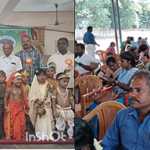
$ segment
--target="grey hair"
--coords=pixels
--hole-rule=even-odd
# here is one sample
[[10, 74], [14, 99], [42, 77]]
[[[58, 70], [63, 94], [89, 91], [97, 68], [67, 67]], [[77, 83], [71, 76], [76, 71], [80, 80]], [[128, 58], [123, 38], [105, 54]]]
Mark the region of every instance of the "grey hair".
[[5, 39], [1, 41], [3, 44], [3, 45], [8, 44], [13, 48], [15, 46], [13, 44], [15, 43], [13, 41], [8, 39]]

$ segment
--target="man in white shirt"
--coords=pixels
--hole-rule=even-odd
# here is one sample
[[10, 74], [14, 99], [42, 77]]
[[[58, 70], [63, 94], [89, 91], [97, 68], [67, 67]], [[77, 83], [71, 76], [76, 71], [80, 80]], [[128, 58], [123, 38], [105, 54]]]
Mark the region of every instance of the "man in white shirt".
[[12, 53], [13, 51], [13, 42], [10, 40], [4, 40], [3, 45], [3, 49], [4, 55], [0, 57], [0, 70], [2, 70], [6, 73], [7, 79], [9, 78], [11, 74], [22, 69], [22, 66], [20, 58], [16, 56]]
[[80, 75], [84, 75], [91, 74], [98, 66], [98, 62], [99, 64], [98, 60], [97, 60], [90, 55], [89, 55], [85, 53], [85, 48], [84, 44], [80, 43], [77, 45], [78, 49], [77, 47], [78, 51], [78, 56], [75, 60], [76, 64], [75, 65], [75, 70], [78, 71], [78, 72]]
[[73, 81], [74, 75], [74, 54], [68, 51], [68, 49], [69, 43], [67, 38], [63, 37], [61, 38], [59, 38], [57, 42], [57, 44], [58, 52], [52, 55], [48, 60], [47, 64], [52, 63], [50, 62], [54, 62], [56, 65], [56, 74], [61, 73], [59, 72], [64, 72], [65, 70], [69, 70], [70, 80], [70, 82], [68, 86], [71, 88], [73, 88], [74, 84], [74, 79]]

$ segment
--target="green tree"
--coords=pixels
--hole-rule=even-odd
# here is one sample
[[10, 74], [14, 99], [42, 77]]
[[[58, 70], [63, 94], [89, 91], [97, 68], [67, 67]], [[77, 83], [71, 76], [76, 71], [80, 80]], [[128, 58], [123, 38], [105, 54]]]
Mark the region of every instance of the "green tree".
[[150, 28], [150, 4], [145, 3], [141, 3], [142, 10], [139, 14], [140, 26], [140, 28]]
[[[89, 25], [91, 25], [96, 28], [112, 28], [114, 27], [113, 23], [112, 8], [112, 4], [111, 0], [76, 0], [75, 10], [76, 22], [76, 27], [79, 28], [86, 27]], [[134, 1], [130, 0], [119, 0], [120, 16], [121, 27], [124, 29], [127, 28], [131, 28], [134, 26], [135, 26], [136, 19], [135, 14], [136, 13], [135, 9], [135, 5]]]
[[109, 9], [111, 6], [111, 1], [109, 0], [77, 0], [76, 3], [75, 7], [76, 25], [77, 28], [82, 27], [87, 27], [87, 25], [92, 25], [93, 27], [100, 28], [109, 28], [111, 25], [111, 11], [110, 13]]
[[120, 6], [119, 4], [120, 12], [120, 20], [122, 29], [127, 29], [132, 28], [137, 25], [135, 25], [136, 19], [135, 14], [136, 16], [135, 12], [136, 14], [135, 7], [135, 3], [133, 1], [129, 0], [120, 0], [119, 2]]

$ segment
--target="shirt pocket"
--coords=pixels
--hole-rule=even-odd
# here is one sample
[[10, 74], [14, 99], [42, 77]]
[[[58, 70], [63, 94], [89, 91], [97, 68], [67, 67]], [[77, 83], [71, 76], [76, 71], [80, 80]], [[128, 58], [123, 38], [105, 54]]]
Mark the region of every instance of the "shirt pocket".
[[133, 144], [136, 143], [137, 131], [135, 130], [137, 130], [130, 121], [128, 124], [128, 121], [127, 123], [121, 126], [120, 131], [120, 139], [122, 144], [125, 145], [123, 144], [128, 145], [129, 143]]
[[12, 62], [10, 63], [11, 65], [10, 70], [15, 71], [16, 71], [17, 67], [17, 66], [16, 62]]

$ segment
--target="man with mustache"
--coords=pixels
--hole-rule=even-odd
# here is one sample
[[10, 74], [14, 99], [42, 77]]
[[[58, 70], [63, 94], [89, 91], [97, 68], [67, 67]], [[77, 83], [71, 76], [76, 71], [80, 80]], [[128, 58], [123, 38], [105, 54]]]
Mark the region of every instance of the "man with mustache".
[[131, 105], [129, 108], [119, 111], [112, 125], [108, 130], [102, 142], [103, 149], [106, 150], [131, 150], [135, 149], [144, 150], [149, 150], [150, 146], [150, 98], [150, 72], [144, 71], [139, 71], [134, 74], [134, 75], [131, 80], [130, 87], [131, 85], [132, 90], [129, 95], [131, 96]]
[[22, 47], [23, 49], [16, 54], [19, 58], [20, 56], [21, 62], [22, 60], [23, 69], [27, 71], [29, 73], [30, 77], [28, 82], [29, 82], [30, 85], [32, 81], [34, 76], [35, 70], [40, 67], [40, 64], [41, 60], [39, 52], [32, 46], [31, 39], [28, 35], [24, 35], [21, 37]]
[[79, 72], [80, 75], [87, 75], [92, 74], [92, 73], [98, 66], [98, 62], [99, 64], [98, 60], [97, 60], [91, 56], [85, 53], [85, 48], [84, 44], [80, 43], [78, 43], [77, 46], [77, 55], [78, 55], [75, 60], [75, 70]]

